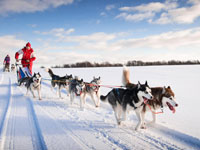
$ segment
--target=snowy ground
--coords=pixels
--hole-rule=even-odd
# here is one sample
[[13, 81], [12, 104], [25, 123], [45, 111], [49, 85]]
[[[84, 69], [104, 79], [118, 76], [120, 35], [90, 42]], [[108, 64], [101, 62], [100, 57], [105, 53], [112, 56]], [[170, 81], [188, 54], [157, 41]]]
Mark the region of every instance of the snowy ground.
[[[142, 83], [147, 80], [150, 86], [170, 86], [174, 90], [179, 107], [176, 109], [176, 113], [172, 114], [166, 107], [163, 114], [157, 115], [157, 125], [147, 126], [146, 130], [135, 131], [134, 128], [138, 122], [134, 112], [129, 112], [127, 120], [121, 126], [117, 126], [111, 107], [106, 103], [101, 103], [101, 108], [95, 108], [89, 96], [86, 103], [84, 112], [79, 109], [79, 99], [71, 106], [65, 90], [62, 91], [63, 99], [59, 99], [55, 90], [51, 91], [49, 80], [43, 80], [42, 85], [42, 102], [37, 99], [33, 99], [31, 94], [25, 97], [26, 88], [16, 86], [16, 73], [4, 73], [0, 72], [0, 149], [32, 150], [49, 149], [55, 150], [64, 149], [91, 149], [91, 150], [129, 149], [200, 149], [200, 122], [199, 115], [200, 111], [199, 107], [200, 103], [199, 98], [200, 70], [200, 66], [156, 66], [152, 67], [130, 67], [131, 81], [135, 83], [139, 80]], [[61, 75], [70, 74], [77, 75], [87, 81], [92, 80], [93, 76], [100, 76], [102, 80], [102, 85], [121, 85], [121, 80], [122, 68], [84, 68], [80, 69], [52, 69], [55, 73]], [[34, 69], [35, 73], [39, 71], [44, 79], [49, 79], [49, 75], [41, 69]], [[100, 93], [105, 94], [111, 89], [102, 87]], [[151, 119], [151, 115], [147, 114], [147, 122]]]

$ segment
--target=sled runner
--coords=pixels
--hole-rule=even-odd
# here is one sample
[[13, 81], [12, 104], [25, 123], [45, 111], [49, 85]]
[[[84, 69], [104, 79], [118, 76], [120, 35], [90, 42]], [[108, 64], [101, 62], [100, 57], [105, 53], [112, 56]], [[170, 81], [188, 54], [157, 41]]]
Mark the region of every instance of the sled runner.
[[15, 66], [16, 65], [17, 81], [19, 86], [20, 81], [24, 78], [27, 77], [31, 77], [32, 76], [28, 67], [22, 67], [22, 65], [21, 64], [17, 64], [16, 62]]

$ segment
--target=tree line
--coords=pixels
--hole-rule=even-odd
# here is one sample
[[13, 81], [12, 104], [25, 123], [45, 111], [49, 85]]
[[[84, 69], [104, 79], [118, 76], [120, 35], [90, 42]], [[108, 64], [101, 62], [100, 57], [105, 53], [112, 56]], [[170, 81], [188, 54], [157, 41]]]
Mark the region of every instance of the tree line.
[[164, 65], [195, 65], [200, 64], [200, 61], [198, 60], [179, 61], [179, 60], [162, 61], [152, 61], [154, 62], [146, 61], [148, 62], [142, 61], [138, 61], [134, 60], [132, 61], [128, 61], [128, 62], [124, 64], [120, 63], [109, 63], [111, 62], [95, 63], [97, 62], [92, 63], [88, 61], [79, 62], [72, 64], [68, 64], [52, 66], [52, 68], [77, 68], [94, 67], [122, 67], [123, 65], [130, 66], [147, 66]]

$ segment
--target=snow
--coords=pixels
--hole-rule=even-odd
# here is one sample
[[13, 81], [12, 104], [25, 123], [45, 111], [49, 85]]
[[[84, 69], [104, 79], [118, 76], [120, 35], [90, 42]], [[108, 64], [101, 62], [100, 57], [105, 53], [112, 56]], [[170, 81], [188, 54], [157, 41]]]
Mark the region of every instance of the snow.
[[[164, 108], [164, 114], [157, 115], [157, 122], [153, 125], [147, 124], [147, 129], [142, 129], [136, 132], [134, 129], [137, 123], [137, 118], [132, 110], [127, 116], [127, 120], [120, 126], [116, 125], [115, 117], [110, 105], [102, 102], [99, 108], [95, 108], [91, 98], [87, 97], [84, 111], [80, 110], [78, 97], [74, 104], [70, 106], [70, 100], [65, 90], [62, 90], [62, 100], [56, 94], [56, 90], [51, 90], [49, 74], [42, 69], [33, 68], [35, 72], [40, 72], [43, 78], [42, 85], [42, 101], [33, 98], [31, 94], [25, 96], [26, 91], [25, 87], [20, 87], [16, 85], [16, 73], [4, 73], [0, 70], [0, 149], [16, 150], [23, 149], [28, 150], [48, 149], [52, 150], [67, 149], [85, 149], [100, 150], [104, 149], [108, 150], [119, 149], [190, 149], [200, 149], [200, 132], [199, 128], [200, 124], [199, 114], [200, 112], [199, 107], [200, 103], [199, 99], [200, 69], [200, 65], [190, 66], [161, 66], [139, 67], [129, 67], [130, 71], [130, 81], [136, 84], [139, 80], [142, 84], [147, 80], [150, 87], [165, 86], [170, 86], [173, 90], [175, 94], [176, 100], [179, 105], [176, 109], [176, 113], [174, 115], [168, 108]], [[96, 77], [101, 77], [102, 85], [120, 86], [122, 77], [122, 67], [114, 68], [79, 68], [53, 69], [54, 73], [61, 76], [67, 74], [76, 75], [88, 82], [92, 80], [94, 75]], [[101, 86], [101, 94], [105, 95], [112, 89]], [[146, 117], [147, 122], [151, 121], [151, 115], [149, 112]]]

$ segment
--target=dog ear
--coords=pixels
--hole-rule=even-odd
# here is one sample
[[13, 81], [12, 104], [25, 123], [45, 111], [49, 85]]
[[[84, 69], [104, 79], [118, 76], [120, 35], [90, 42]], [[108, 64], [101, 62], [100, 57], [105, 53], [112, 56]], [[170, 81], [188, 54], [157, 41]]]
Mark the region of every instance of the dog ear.
[[38, 71], [38, 75], [41, 77], [40, 73]]
[[141, 85], [139, 81], [138, 80], [138, 85], [137, 83], [138, 90], [141, 86]]
[[99, 79], [100, 81], [100, 77], [99, 75]]
[[169, 87], [168, 85], [168, 89], [171, 89], [170, 85]]
[[146, 86], [148, 86], [147, 80], [145, 83]]
[[164, 85], [162, 92], [163, 95], [166, 91], [166, 87]]

